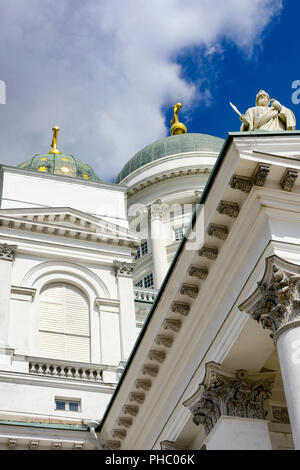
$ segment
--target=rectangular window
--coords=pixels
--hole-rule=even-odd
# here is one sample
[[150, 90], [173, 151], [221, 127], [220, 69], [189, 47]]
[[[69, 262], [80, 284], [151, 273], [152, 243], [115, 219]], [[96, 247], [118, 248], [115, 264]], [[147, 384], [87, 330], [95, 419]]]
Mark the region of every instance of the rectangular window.
[[178, 241], [182, 240], [183, 236], [184, 236], [185, 228], [184, 226], [179, 226], [181, 227], [174, 227], [174, 237], [175, 241]]
[[55, 410], [71, 411], [76, 412], [80, 411], [80, 400], [76, 400], [60, 399], [55, 399]]
[[137, 287], [143, 287], [143, 280], [140, 280], [139, 282], [134, 285]]
[[143, 242], [139, 248], [136, 254], [135, 258], [136, 260], [140, 258], [148, 253], [148, 246], [147, 241], [145, 242]]
[[153, 287], [153, 274], [151, 273], [146, 276], [145, 275], [143, 282], [144, 280], [144, 287], [147, 288]]

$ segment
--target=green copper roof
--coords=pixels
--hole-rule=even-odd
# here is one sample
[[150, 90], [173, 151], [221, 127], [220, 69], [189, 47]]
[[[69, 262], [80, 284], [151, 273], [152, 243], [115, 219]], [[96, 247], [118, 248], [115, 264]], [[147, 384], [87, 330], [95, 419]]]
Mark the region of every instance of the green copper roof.
[[188, 133], [184, 134], [171, 136], [158, 140], [142, 149], [133, 156], [123, 168], [116, 178], [115, 183], [119, 183], [127, 176], [137, 169], [157, 159], [176, 154], [182, 153], [199, 151], [204, 152], [212, 152], [219, 154], [224, 141], [222, 138], [209, 135], [196, 133]]
[[22, 164], [18, 165], [18, 167], [26, 169], [35, 170], [43, 173], [60, 175], [78, 178], [87, 181], [92, 181], [97, 182], [101, 181], [90, 166], [82, 162], [73, 156], [60, 154], [45, 154], [41, 155], [36, 155]]

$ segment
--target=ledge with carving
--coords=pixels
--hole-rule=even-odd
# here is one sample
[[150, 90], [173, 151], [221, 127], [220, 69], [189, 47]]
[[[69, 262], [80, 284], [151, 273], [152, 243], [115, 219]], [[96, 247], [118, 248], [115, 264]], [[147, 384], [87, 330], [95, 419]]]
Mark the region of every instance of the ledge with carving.
[[225, 369], [217, 363], [211, 362], [206, 365], [206, 372], [204, 380], [199, 389], [194, 395], [184, 402], [184, 406], [188, 407], [192, 414], [195, 425], [203, 424], [207, 436], [213, 428], [221, 416], [229, 416], [256, 419], [265, 419], [267, 412], [264, 407], [265, 401], [272, 396], [272, 387], [277, 373], [270, 372], [260, 373], [249, 373], [244, 370], [233, 370]]
[[275, 255], [266, 259], [265, 271], [262, 280], [258, 283], [258, 287], [250, 297], [239, 306], [240, 310], [245, 311], [265, 329], [271, 330], [271, 337], [273, 337], [275, 342], [281, 332], [296, 322], [300, 322], [300, 266], [289, 262]]

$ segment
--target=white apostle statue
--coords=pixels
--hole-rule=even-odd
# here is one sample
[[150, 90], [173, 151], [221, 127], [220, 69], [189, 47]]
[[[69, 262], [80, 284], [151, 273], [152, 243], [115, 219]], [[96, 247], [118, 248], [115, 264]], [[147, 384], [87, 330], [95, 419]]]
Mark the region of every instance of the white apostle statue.
[[[281, 105], [278, 101], [273, 99], [271, 100], [268, 94], [264, 90], [260, 90], [256, 97], [256, 106], [248, 109], [245, 114], [241, 114], [240, 118], [242, 122], [241, 131], [265, 130], [269, 131], [284, 130], [294, 130], [296, 125], [296, 120], [293, 112], [289, 109]], [[271, 107], [269, 106], [271, 101]]]

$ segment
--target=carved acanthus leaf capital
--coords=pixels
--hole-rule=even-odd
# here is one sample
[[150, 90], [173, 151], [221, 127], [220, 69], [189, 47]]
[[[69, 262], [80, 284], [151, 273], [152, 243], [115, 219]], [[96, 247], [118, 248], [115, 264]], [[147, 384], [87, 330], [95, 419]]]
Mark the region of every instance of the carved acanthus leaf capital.
[[276, 373], [248, 373], [244, 370], [228, 370], [224, 369], [218, 364], [211, 362], [206, 365], [206, 373], [205, 378], [198, 391], [189, 399], [183, 404], [190, 409], [193, 416], [194, 423], [204, 425], [206, 435], [211, 431], [221, 416], [233, 416], [254, 419], [265, 419], [266, 413], [264, 406], [265, 400], [271, 397], [271, 392]]
[[0, 260], [14, 261], [16, 249], [17, 249], [17, 245], [9, 245], [5, 243], [3, 244], [0, 243]]
[[132, 277], [133, 272], [136, 265], [136, 263], [121, 262], [116, 260], [114, 260], [113, 263], [113, 267], [115, 274], [116, 277], [120, 275], [130, 277]]
[[266, 259], [266, 267], [263, 279], [259, 282], [256, 290], [243, 304], [239, 306], [239, 310], [244, 310], [265, 329], [272, 330], [272, 338], [275, 334], [277, 339], [280, 329], [300, 319], [300, 266], [290, 263], [275, 256]]

